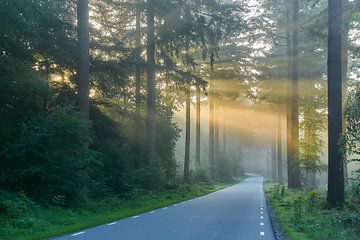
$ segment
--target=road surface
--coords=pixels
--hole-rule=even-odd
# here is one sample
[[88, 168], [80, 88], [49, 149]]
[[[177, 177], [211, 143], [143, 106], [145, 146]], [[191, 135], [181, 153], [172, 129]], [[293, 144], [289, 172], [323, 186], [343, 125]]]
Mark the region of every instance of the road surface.
[[208, 195], [156, 210], [140, 215], [110, 223], [86, 230], [61, 237], [55, 240], [256, 240], [258, 239], [275, 240], [264, 196], [263, 187], [263, 178], [258, 176], [251, 176], [239, 184], [213, 193]]

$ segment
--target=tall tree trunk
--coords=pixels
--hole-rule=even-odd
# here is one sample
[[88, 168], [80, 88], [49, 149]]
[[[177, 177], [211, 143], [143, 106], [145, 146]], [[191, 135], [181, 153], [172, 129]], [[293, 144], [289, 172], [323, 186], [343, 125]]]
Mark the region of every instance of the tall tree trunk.
[[342, 48], [341, 44], [342, 40], [341, 28], [342, 24], [342, 2], [337, 0], [329, 0], [329, 25], [328, 48], [328, 126], [328, 153], [329, 157], [328, 170], [328, 188], [327, 199], [328, 203], [331, 207], [335, 207], [344, 203], [344, 175], [342, 154], [338, 146], [338, 142], [342, 133], [342, 56]]
[[150, 164], [154, 162], [156, 157], [156, 94], [155, 71], [155, 21], [154, 4], [154, 0], [148, 0], [147, 5], [147, 65], [147, 102], [147, 140], [146, 144], [147, 152], [147, 164]]
[[282, 117], [280, 113], [279, 112], [277, 119], [277, 169], [278, 177], [277, 175], [278, 181], [279, 183], [283, 183], [282, 163]]
[[196, 166], [200, 166], [200, 129], [201, 105], [201, 101], [200, 88], [201, 87], [197, 86], [196, 97], [196, 158], [195, 163], [196, 161]]
[[[140, 117], [141, 105], [141, 70], [139, 61], [136, 65], [135, 70], [135, 98], [136, 112], [137, 122], [139, 126]], [[136, 8], [136, 56], [138, 62], [141, 58], [141, 14], [140, 1], [138, 1], [138, 4]]]
[[140, 63], [141, 57], [141, 8], [140, 3], [141, 1], [139, 0], [136, 7], [136, 11], [135, 15], [136, 19], [136, 34], [135, 38], [136, 50], [136, 54], [137, 62], [135, 68], [135, 108], [136, 122], [135, 137], [134, 135], [135, 142], [137, 149], [141, 154], [139, 155], [142, 157], [138, 157], [135, 162], [135, 167], [138, 168], [142, 166], [143, 164], [143, 156], [141, 156], [143, 152], [141, 141], [142, 128], [141, 127], [141, 71]]
[[220, 159], [220, 150], [219, 131], [219, 107], [218, 98], [216, 102], [215, 100], [214, 118], [214, 152], [215, 158], [214, 156], [215, 168], [215, 178], [219, 177], [218, 176], [219, 165], [221, 164]]
[[299, 112], [299, 72], [298, 68], [299, 62], [299, 0], [293, 0], [293, 7], [292, 42], [292, 71], [291, 78], [292, 86], [291, 109], [291, 122], [292, 120], [291, 129], [291, 136], [292, 140], [291, 143], [291, 147], [290, 158], [288, 164], [288, 187], [291, 188], [297, 189], [301, 188], [301, 183], [300, 168], [298, 160], [299, 146], [299, 118], [298, 120]]
[[222, 148], [223, 154], [226, 154], [227, 140], [227, 127], [226, 120], [225, 111], [223, 111], [223, 119], [222, 117], [223, 125], [223, 136], [222, 138], [223, 142], [223, 146]]
[[287, 91], [286, 114], [286, 141], [287, 169], [287, 175], [288, 185], [291, 180], [288, 174], [292, 174], [290, 169], [291, 163], [292, 136], [291, 131], [292, 127], [291, 104], [292, 89], [291, 80], [291, 48], [292, 50], [291, 42], [290, 19], [290, 5], [288, 0], [284, 0], [285, 9], [286, 15], [286, 33], [287, 55]]
[[209, 147], [208, 151], [209, 165], [209, 174], [211, 179], [214, 180], [215, 176], [215, 165], [214, 158], [215, 160], [214, 151], [214, 102], [213, 95], [214, 91], [213, 87], [213, 83], [214, 82], [210, 81], [210, 86], [208, 99], [209, 103]]
[[78, 78], [79, 104], [82, 115], [84, 119], [89, 120], [89, 63], [90, 59], [89, 52], [89, 11], [88, 0], [77, 0], [77, 9], [78, 31], [78, 47], [79, 55]]
[[[89, 50], [90, 46], [89, 39], [89, 5], [88, 0], [77, 0], [77, 18], [78, 24], [77, 28], [78, 34], [78, 51], [79, 56], [78, 75], [78, 89], [79, 105], [82, 117], [86, 120], [89, 120], [89, 79], [90, 59]], [[85, 200], [88, 198], [88, 193], [87, 184], [85, 183], [79, 190], [79, 194], [82, 199]], [[87, 177], [87, 168], [86, 163], [79, 173], [85, 180]], [[89, 146], [89, 142], [85, 142], [83, 147], [87, 150]], [[83, 134], [88, 137], [89, 133], [88, 128]]]
[[277, 159], [276, 146], [276, 135], [275, 130], [271, 138], [271, 177], [274, 182], [278, 181], [277, 180]]
[[190, 179], [190, 84], [187, 84], [186, 91], [186, 128], [185, 145], [185, 149], [184, 168], [184, 174], [183, 176], [184, 182], [189, 183]]

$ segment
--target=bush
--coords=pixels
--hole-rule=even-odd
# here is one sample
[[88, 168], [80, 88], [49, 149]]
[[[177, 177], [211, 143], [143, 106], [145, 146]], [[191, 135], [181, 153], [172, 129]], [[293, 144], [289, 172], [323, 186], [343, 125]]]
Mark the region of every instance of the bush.
[[89, 124], [82, 119], [77, 111], [71, 107], [61, 107], [55, 109], [48, 114], [34, 118], [25, 128], [23, 134], [24, 142], [9, 145], [0, 152], [0, 163], [2, 167], [0, 177], [0, 187], [14, 191], [24, 191], [30, 198], [45, 204], [51, 203], [54, 197], [62, 196], [62, 202], [69, 204], [76, 202], [80, 198], [79, 191], [84, 185], [88, 178], [80, 172], [86, 169], [92, 156], [90, 152], [84, 147], [84, 143], [91, 141], [87, 135]]
[[32, 208], [35, 204], [23, 193], [12, 193], [4, 191], [0, 191], [0, 222], [3, 222], [21, 218], [25, 216], [29, 216], [32, 212]]

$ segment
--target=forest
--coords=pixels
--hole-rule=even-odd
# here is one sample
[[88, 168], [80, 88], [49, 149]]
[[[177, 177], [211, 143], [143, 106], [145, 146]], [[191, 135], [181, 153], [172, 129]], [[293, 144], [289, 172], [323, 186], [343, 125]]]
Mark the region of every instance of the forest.
[[[360, 0], [65, 0], [0, 0], [0, 238], [5, 240], [46, 239], [56, 237], [88, 239], [135, 239], [194, 240], [217, 239], [277, 239], [360, 239]], [[253, 212], [248, 211], [255, 190], [261, 193], [261, 214], [267, 213], [261, 226], [273, 226], [252, 236], [242, 218], [252, 219]], [[109, 223], [108, 227], [120, 227], [129, 220], [142, 219], [149, 211], [155, 219], [127, 226], [125, 233], [92, 233], [85, 229]], [[159, 226], [181, 233], [172, 237], [148, 230]], [[165, 216], [159, 215], [156, 211], [181, 204], [183, 209]], [[188, 218], [203, 219], [191, 224], [194, 228], [185, 234]], [[246, 230], [230, 228], [231, 218]], [[189, 210], [186, 204], [194, 204]]]

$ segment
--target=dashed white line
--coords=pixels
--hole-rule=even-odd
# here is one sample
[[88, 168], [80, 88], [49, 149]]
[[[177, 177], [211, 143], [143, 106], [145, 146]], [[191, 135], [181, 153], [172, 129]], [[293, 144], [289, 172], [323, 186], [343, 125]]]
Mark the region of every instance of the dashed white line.
[[264, 226], [264, 223], [262, 222], [259, 224], [262, 226]]
[[260, 210], [263, 211], [263, 208], [261, 206]]
[[106, 225], [108, 225], [109, 226], [117, 224], [117, 222], [113, 222]]
[[259, 217], [262, 219], [265, 217], [261, 216]]
[[263, 211], [261, 211], [260, 214], [263, 214]]
[[264, 232], [260, 232], [260, 235], [263, 236], [266, 234]]
[[139, 217], [140, 216], [133, 216], [132, 219], [135, 219]]
[[84, 232], [80, 232], [70, 235], [74, 237], [85, 233], [86, 232]]

